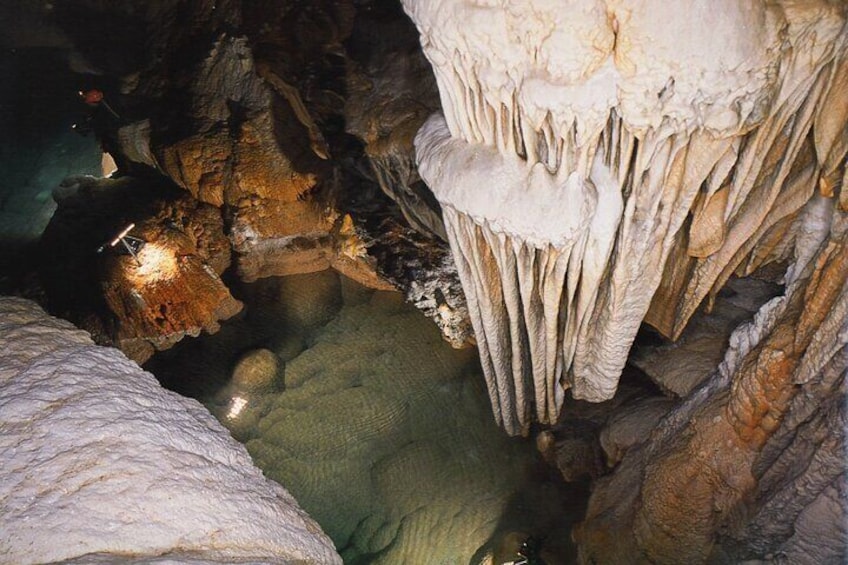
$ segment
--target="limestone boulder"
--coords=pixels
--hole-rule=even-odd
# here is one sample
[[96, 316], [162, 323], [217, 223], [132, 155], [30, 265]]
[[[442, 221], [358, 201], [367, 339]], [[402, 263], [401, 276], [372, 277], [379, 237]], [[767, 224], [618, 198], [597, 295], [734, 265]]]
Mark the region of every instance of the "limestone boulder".
[[622, 407], [613, 414], [605, 424], [600, 433], [599, 440], [605, 456], [607, 466], [613, 467], [620, 462], [627, 450], [646, 441], [659, 422], [672, 408], [674, 404], [674, 399], [662, 397], [641, 398]]
[[88, 335], [64, 321], [50, 317], [31, 301], [0, 297], [0, 342], [5, 353], [0, 361], [0, 451], [5, 469], [0, 481], [0, 552], [6, 562], [23, 564], [51, 562], [88, 563], [233, 563], [237, 562], [333, 564], [342, 562], [329, 539], [283, 487], [266, 478], [253, 464], [246, 450], [197, 402], [168, 391], [117, 350], [95, 345]]
[[760, 306], [779, 292], [779, 285], [755, 278], [735, 278], [730, 280], [723, 290], [718, 294], [709, 310], [703, 309], [694, 315], [686, 329], [676, 341], [653, 345], [635, 344], [630, 356], [630, 362], [645, 372], [665, 393], [684, 398], [699, 385], [707, 380], [719, 364], [729, 343], [729, 338], [733, 330], [740, 324], [751, 320]]
[[297, 256], [303, 240], [311, 242], [313, 247], [325, 246], [331, 223], [320, 205], [310, 202], [309, 195], [329, 170], [309, 144], [310, 118], [298, 98], [286, 99], [273, 89], [282, 81], [267, 67], [263, 67], [264, 77], [260, 75], [247, 39], [222, 36], [211, 47], [183, 80], [192, 96], [185, 106], [188, 116], [183, 118], [186, 134], [173, 141], [159, 142], [156, 147], [163, 172], [201, 201], [226, 209], [231, 220], [232, 245], [237, 254], [240, 274], [246, 281], [273, 274], [282, 275], [303, 272], [305, 262]]
[[233, 370], [231, 384], [235, 390], [245, 393], [270, 393], [282, 388], [282, 374], [284, 366], [281, 360], [273, 351], [266, 349], [257, 349], [245, 353], [237, 362]]

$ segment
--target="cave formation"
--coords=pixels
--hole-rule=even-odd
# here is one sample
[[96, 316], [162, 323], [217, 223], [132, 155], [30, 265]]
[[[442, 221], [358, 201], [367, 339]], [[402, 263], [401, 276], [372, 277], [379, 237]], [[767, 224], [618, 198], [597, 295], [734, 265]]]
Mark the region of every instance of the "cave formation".
[[[3, 282], [3, 293], [27, 294], [140, 363], [202, 332], [214, 332], [241, 309], [230, 282], [334, 269], [372, 288], [398, 290], [430, 318], [454, 347], [477, 346], [495, 421], [510, 435], [534, 435], [547, 459], [569, 478], [565, 454], [570, 410], [578, 399], [611, 405], [594, 438], [593, 491], [583, 522], [573, 532], [581, 563], [710, 562], [841, 563], [846, 558], [845, 381], [848, 364], [848, 8], [841, 0], [679, 2], [604, 0], [311, 0], [276, 2], [173, 0], [145, 3], [76, 0], [62, 5], [8, 5], [8, 45], [58, 47], [84, 84], [102, 89], [110, 105], [89, 108], [99, 140], [120, 169], [114, 179], [70, 178], [52, 192], [59, 207], [41, 238], [39, 251]], [[153, 270], [127, 255], [89, 253], [132, 221], [137, 235], [168, 259]], [[628, 362], [642, 366], [666, 397], [622, 402], [615, 397]], [[660, 333], [659, 347], [641, 347], [638, 335]], [[758, 301], [743, 296], [763, 280], [769, 290]], [[707, 356], [694, 336], [710, 342]]]
[[[548, 2], [403, 2], [418, 28], [439, 84], [444, 116], [431, 117], [415, 138], [419, 170], [443, 207], [446, 227], [463, 284], [496, 419], [511, 433], [526, 433], [533, 421], [556, 423], [568, 388], [575, 397], [600, 402], [612, 397], [632, 343], [643, 320], [675, 340], [703, 301], [713, 299], [732, 275], [745, 276], [772, 262], [788, 261], [785, 296], [762, 308], [752, 326], [736, 330], [725, 360], [710, 377], [603, 486], [596, 486], [586, 521], [576, 532], [583, 562], [694, 562], [745, 558], [751, 546], [774, 544], [778, 534], [761, 531], [768, 520], [796, 521], [795, 535], [805, 527], [799, 501], [790, 516], [776, 517], [784, 492], [767, 492], [768, 467], [786, 465], [775, 451], [795, 449], [787, 436], [806, 428], [828, 429], [844, 439], [844, 413], [837, 407], [828, 424], [797, 421], [803, 396], [832, 388], [846, 373], [846, 347], [845, 192], [833, 190], [845, 182], [848, 47], [844, 5], [825, 2], [738, 3], [572, 2], [568, 7]], [[820, 526], [825, 543], [802, 557], [801, 540], [790, 541], [782, 554], [791, 562], [808, 559], [837, 562], [845, 528]], [[844, 487], [838, 466], [817, 470], [817, 486], [800, 497], [845, 510]], [[802, 490], [802, 473], [784, 479]], [[612, 531], [628, 542], [611, 549]], [[715, 543], [725, 527], [726, 544]]]
[[845, 118], [830, 113], [844, 95], [841, 82], [846, 70], [843, 14], [826, 4], [795, 9], [737, 2], [666, 6], [651, 3], [577, 2], [567, 14], [555, 3], [534, 4], [529, 16], [518, 3], [410, 2], [404, 4], [417, 23], [440, 86], [445, 118], [428, 121], [417, 138], [419, 169], [445, 209], [445, 221], [465, 289], [496, 415], [510, 433], [526, 432], [533, 417], [544, 423], [556, 422], [566, 388], [576, 397], [598, 402], [611, 397], [642, 320], [675, 339], [704, 298], [715, 293], [735, 270], [750, 271], [777, 258], [763, 241], [776, 224], [799, 211], [819, 185], [825, 193], [840, 178]]

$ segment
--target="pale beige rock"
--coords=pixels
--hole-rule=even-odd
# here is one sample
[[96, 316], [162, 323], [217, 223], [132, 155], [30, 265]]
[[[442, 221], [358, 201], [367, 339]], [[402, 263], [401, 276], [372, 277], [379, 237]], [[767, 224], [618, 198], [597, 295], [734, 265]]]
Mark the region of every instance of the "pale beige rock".
[[448, 234], [466, 295], [497, 420], [512, 434], [527, 433], [531, 421], [555, 422], [567, 388], [575, 397], [598, 402], [612, 397], [632, 342], [643, 320], [675, 339], [705, 298], [711, 300], [735, 271], [781, 258], [775, 235], [809, 201], [817, 187], [843, 175], [841, 139], [848, 124], [841, 95], [848, 40], [845, 30], [848, 7], [828, 1], [683, 3], [583, 0], [568, 3], [568, 9], [550, 2], [475, 2], [460, 0], [408, 1], [403, 5], [417, 25], [439, 86], [445, 118], [430, 118], [415, 139], [419, 171], [442, 205]]
[[665, 392], [683, 399], [700, 384], [706, 381], [716, 369], [724, 355], [730, 334], [739, 324], [750, 320], [761, 305], [778, 293], [778, 285], [754, 279], [732, 279], [716, 300], [711, 311], [697, 313], [677, 341], [659, 346], [634, 346], [629, 362], [642, 370]]
[[237, 391], [247, 393], [269, 393], [280, 389], [282, 385], [282, 379], [283, 363], [273, 351], [266, 349], [257, 349], [245, 353], [237, 362], [233, 370], [231, 384]]
[[96, 346], [87, 334], [65, 321], [48, 316], [32, 301], [0, 296], [0, 340], [5, 354], [0, 359], [0, 425], [4, 429], [0, 446], [5, 471], [0, 478], [0, 552], [2, 563], [28, 564], [43, 563], [268, 563], [341, 564], [341, 559], [319, 525], [305, 513], [287, 490], [264, 476], [244, 449], [200, 403], [162, 388], [154, 378], [114, 348]]

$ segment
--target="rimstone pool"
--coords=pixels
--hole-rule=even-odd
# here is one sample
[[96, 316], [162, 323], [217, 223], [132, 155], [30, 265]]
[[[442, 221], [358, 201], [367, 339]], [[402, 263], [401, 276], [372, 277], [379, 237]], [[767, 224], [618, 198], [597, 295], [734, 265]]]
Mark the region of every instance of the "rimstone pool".
[[151, 360], [146, 367], [168, 387], [202, 401], [243, 442], [264, 474], [284, 485], [333, 540], [346, 563], [423, 564], [505, 563], [515, 559], [519, 543], [529, 535], [541, 539], [549, 563], [566, 563], [575, 559], [568, 535], [573, 519], [579, 519], [586, 498], [585, 485], [569, 486], [543, 464], [530, 440], [509, 437], [494, 424], [474, 348], [458, 351], [443, 342], [436, 327], [396, 293], [372, 291], [329, 271], [314, 274], [266, 279], [241, 287], [246, 313], [223, 326], [219, 334], [185, 342]]

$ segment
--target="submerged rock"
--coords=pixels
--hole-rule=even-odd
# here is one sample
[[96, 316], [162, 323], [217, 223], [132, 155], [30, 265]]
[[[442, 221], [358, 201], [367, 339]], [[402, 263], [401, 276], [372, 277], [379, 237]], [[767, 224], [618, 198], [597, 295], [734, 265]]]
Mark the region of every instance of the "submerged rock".
[[162, 389], [154, 378], [115, 350], [96, 346], [88, 335], [64, 321], [47, 316], [35, 303], [15, 298], [0, 298], [0, 343], [5, 351], [0, 363], [0, 456], [5, 464], [0, 483], [0, 551], [4, 562], [24, 564], [60, 561], [83, 562], [160, 562], [223, 563], [243, 562], [341, 564], [331, 542], [284, 488], [264, 477], [245, 451], [199, 403]]
[[444, 344], [435, 328], [397, 293], [373, 292], [367, 302], [344, 306], [335, 318], [315, 333], [310, 347], [286, 364], [286, 391], [266, 398], [265, 405], [247, 406], [239, 416], [225, 420], [227, 427], [241, 434], [246, 426], [257, 426], [246, 447], [269, 477], [280, 478], [337, 544], [346, 562], [379, 564], [468, 563], [481, 547], [514, 527], [566, 540], [566, 519], [560, 514], [565, 498], [551, 481], [528, 481], [535, 463], [531, 445], [505, 436], [493, 424], [471, 350], [456, 351]]
[[245, 353], [238, 361], [233, 371], [232, 380], [232, 386], [239, 391], [254, 393], [273, 392], [281, 388], [282, 382], [281, 375], [283, 368], [283, 364], [278, 356], [274, 352], [267, 349], [257, 349]]

